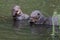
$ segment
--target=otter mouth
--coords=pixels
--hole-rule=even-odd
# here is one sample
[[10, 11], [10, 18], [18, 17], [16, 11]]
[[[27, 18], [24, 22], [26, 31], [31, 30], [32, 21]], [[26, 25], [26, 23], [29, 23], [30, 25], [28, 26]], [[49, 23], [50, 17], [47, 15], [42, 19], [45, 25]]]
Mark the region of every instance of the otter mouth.
[[12, 17], [17, 17], [21, 16], [21, 14], [20, 16], [21, 12], [18, 13], [18, 11], [16, 11], [14, 16]]
[[30, 20], [30, 22], [34, 22], [34, 23], [38, 21], [39, 18], [33, 17], [31, 17]]
[[18, 17], [22, 16], [20, 15], [21, 13], [20, 11], [19, 15], [17, 10], [15, 13], [15, 15], [13, 15], [13, 18], [16, 22], [17, 18]]

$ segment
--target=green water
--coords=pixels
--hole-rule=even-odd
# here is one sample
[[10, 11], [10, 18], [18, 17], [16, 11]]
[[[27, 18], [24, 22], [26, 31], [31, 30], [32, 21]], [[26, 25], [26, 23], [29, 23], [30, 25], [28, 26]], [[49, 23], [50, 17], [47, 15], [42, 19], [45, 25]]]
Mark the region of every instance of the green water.
[[[0, 40], [53, 40], [52, 36], [50, 34], [52, 33], [48, 31], [46, 33], [44, 32], [46, 34], [41, 35], [43, 34], [32, 34], [29, 28], [29, 26], [24, 29], [23, 29], [16, 33], [13, 29], [12, 26], [12, 21], [11, 12], [12, 6], [16, 4], [20, 5], [23, 12], [29, 14], [34, 10], [38, 10], [37, 9], [41, 11], [45, 16], [51, 16], [55, 8], [56, 8], [57, 12], [60, 13], [60, 8], [59, 10], [60, 6], [60, 0], [0, 0]], [[60, 33], [59, 35], [58, 33], [54, 39], [56, 40], [60, 40], [60, 35], [59, 37]]]

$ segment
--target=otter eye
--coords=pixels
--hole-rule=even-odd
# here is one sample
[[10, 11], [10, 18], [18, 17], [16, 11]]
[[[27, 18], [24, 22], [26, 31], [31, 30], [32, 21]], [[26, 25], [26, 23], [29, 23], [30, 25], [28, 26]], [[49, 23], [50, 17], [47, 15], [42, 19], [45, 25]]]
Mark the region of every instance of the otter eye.
[[36, 14], [39, 15], [40, 15], [40, 13]]
[[16, 12], [18, 12], [17, 10]]

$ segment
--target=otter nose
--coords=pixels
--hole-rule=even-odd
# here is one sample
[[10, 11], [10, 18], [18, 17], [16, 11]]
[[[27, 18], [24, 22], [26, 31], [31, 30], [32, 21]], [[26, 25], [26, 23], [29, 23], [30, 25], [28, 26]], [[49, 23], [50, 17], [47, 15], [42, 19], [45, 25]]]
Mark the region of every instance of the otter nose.
[[21, 14], [19, 13], [21, 12], [17, 10], [15, 13], [17, 15]]

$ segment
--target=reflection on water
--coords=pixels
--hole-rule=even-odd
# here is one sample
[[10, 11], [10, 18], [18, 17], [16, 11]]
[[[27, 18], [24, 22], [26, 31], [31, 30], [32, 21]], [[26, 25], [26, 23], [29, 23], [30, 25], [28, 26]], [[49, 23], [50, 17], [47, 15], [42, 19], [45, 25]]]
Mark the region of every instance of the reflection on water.
[[[45, 40], [43, 39], [48, 40], [59, 40], [59, 36], [60, 38], [59, 34], [60, 36], [58, 27], [54, 27], [56, 28], [55, 31], [56, 31], [55, 36], [51, 36], [52, 30], [52, 26], [50, 25], [43, 25], [45, 24], [41, 25], [43, 24], [39, 25], [41, 24], [30, 26], [29, 26], [27, 22], [23, 21], [17, 21], [17, 25], [19, 26], [18, 29], [21, 29], [19, 30], [18, 30], [17, 35], [18, 33], [21, 34], [21, 31], [22, 29], [23, 33], [22, 34], [26, 34], [31, 36], [32, 37], [40, 38], [38, 39], [41, 40], [39, 39]], [[30, 33], [30, 31], [31, 31], [31, 32]]]

